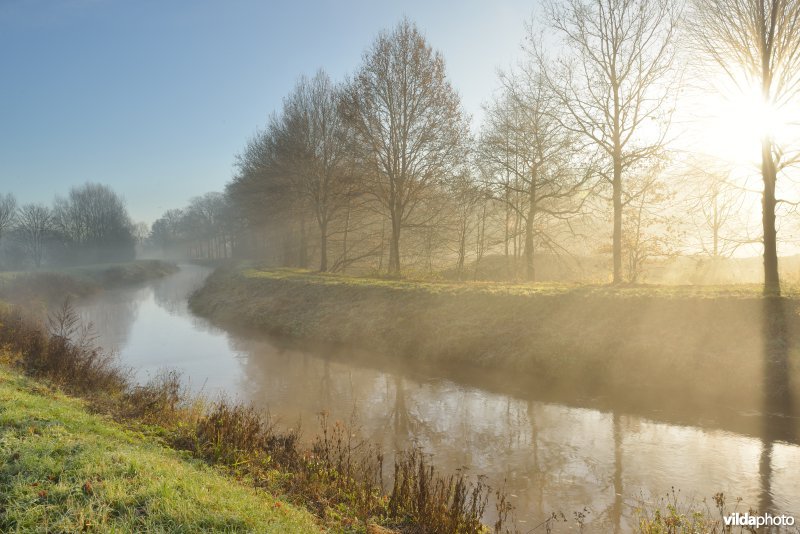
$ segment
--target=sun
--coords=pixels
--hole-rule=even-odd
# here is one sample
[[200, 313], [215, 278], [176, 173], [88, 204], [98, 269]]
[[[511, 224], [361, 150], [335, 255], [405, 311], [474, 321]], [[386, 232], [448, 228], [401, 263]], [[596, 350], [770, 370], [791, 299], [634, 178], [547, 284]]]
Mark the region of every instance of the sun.
[[765, 98], [759, 86], [746, 80], [732, 80], [726, 76], [721, 76], [708, 84], [715, 90], [705, 92], [694, 105], [698, 108], [697, 117], [702, 137], [695, 148], [732, 166], [741, 171], [760, 169], [762, 140], [768, 137], [778, 148], [790, 146], [797, 138], [794, 127], [800, 114], [796, 103], [788, 103], [780, 106]]

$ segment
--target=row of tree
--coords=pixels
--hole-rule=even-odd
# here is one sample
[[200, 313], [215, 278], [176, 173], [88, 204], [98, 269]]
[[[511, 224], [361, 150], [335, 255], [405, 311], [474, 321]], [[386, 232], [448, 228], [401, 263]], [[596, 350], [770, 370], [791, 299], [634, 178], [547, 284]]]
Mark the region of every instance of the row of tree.
[[143, 231], [132, 223], [122, 199], [106, 185], [89, 184], [71, 189], [66, 197], [57, 197], [51, 207], [37, 203], [18, 206], [15, 197], [10, 194], [0, 195], [0, 260], [6, 269], [20, 269], [31, 265], [39, 269], [45, 262], [51, 265], [70, 265], [133, 260], [138, 233], [140, 238]]
[[[521, 66], [500, 76], [502, 90], [488, 106], [478, 135], [472, 134], [457, 93], [447, 79], [443, 58], [408, 19], [376, 38], [353, 77], [336, 84], [322, 71], [300, 81], [262, 132], [256, 133], [236, 160], [237, 173], [224, 192], [196, 199], [187, 210], [169, 212], [153, 226], [153, 237], [162, 246], [183, 246], [191, 255], [208, 257], [259, 256], [284, 265], [310, 266], [314, 258], [320, 270], [340, 270], [356, 264], [397, 276], [403, 268], [426, 268], [452, 261], [462, 277], [470, 256], [477, 266], [486, 254], [502, 252], [509, 274], [515, 275], [520, 263], [528, 280], [535, 280], [537, 250], [564, 257], [576, 253], [611, 252], [613, 281], [636, 280], [649, 259], [674, 253], [694, 226], [694, 248], [717, 258], [733, 252], [751, 231], [743, 225], [729, 233], [744, 196], [717, 167], [696, 156], [672, 152], [667, 142], [683, 67], [677, 64], [680, 22], [686, 20], [701, 27], [687, 42], [738, 81], [741, 74], [760, 83], [765, 101], [779, 103], [797, 92], [800, 34], [792, 31], [800, 17], [799, 0], [722, 0], [692, 2], [687, 8], [675, 0], [556, 0], [545, 3], [545, 24], [531, 24]], [[762, 154], [765, 292], [779, 292], [775, 227], [775, 176], [793, 160], [765, 133]], [[545, 34], [559, 38], [548, 43]]]

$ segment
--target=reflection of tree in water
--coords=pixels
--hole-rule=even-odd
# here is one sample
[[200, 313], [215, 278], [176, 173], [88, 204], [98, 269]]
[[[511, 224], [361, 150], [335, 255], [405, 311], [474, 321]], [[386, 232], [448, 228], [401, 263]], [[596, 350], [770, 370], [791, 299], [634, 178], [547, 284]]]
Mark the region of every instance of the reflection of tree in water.
[[791, 371], [789, 361], [792, 343], [792, 334], [787, 327], [788, 300], [778, 297], [764, 297], [763, 302], [762, 332], [763, 346], [763, 388], [764, 395], [762, 450], [759, 463], [759, 471], [761, 483], [761, 490], [759, 507], [761, 512], [780, 512], [774, 509], [772, 483], [772, 456], [775, 441], [785, 441], [793, 443], [797, 440], [794, 413], [794, 401], [792, 397]]
[[133, 290], [114, 290], [103, 292], [97, 297], [78, 302], [76, 308], [79, 313], [84, 324], [92, 323], [98, 337], [97, 344], [107, 350], [118, 350], [125, 346], [129, 338], [132, 327], [138, 316], [139, 307], [148, 294], [148, 288], [140, 288]]
[[355, 411], [358, 416], [358, 422], [368, 428], [373, 428], [371, 422], [380, 414], [381, 420], [386, 414], [386, 405], [375, 402], [383, 374], [372, 370], [355, 368], [323, 357], [316, 357], [302, 350], [284, 348], [266, 339], [246, 339], [230, 336], [230, 343], [235, 352], [242, 354], [241, 364], [244, 368], [244, 381], [240, 386], [246, 397], [259, 406], [268, 409], [283, 422], [295, 423], [301, 417], [305, 427], [315, 430], [316, 418], [321, 411], [325, 411], [334, 419], [349, 420]]
[[389, 414], [394, 432], [395, 447], [401, 447], [407, 442], [410, 435], [410, 416], [406, 400], [406, 396], [403, 378], [397, 375], [393, 377], [395, 397], [392, 410]]
[[614, 468], [613, 480], [614, 502], [611, 512], [612, 517], [611, 519], [614, 526], [614, 533], [620, 532], [620, 524], [623, 511], [623, 498], [622, 465], [622, 446], [623, 434], [620, 417], [618, 413], [614, 412], [613, 416]]
[[172, 315], [189, 315], [188, 306], [188, 299], [191, 294], [202, 286], [205, 280], [211, 273], [212, 269], [195, 265], [182, 265], [179, 272], [151, 282], [149, 287], [152, 287], [155, 302]]

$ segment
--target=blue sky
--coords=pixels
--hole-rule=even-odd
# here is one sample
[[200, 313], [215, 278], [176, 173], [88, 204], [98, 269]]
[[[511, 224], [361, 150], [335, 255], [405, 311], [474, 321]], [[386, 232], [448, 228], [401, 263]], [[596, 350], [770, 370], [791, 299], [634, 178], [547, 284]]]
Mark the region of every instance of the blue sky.
[[151, 222], [166, 209], [183, 206], [193, 196], [222, 188], [232, 175], [234, 156], [276, 108], [301, 74], [311, 74], [323, 67], [337, 80], [353, 72], [377, 33], [396, 24], [404, 15], [417, 23], [434, 47], [444, 54], [450, 76], [468, 111], [476, 117], [497, 86], [496, 70], [516, 62], [534, 2], [514, 0], [411, 1], [323, 0], [314, 2], [93, 0], [0, 0], [0, 193], [13, 191], [21, 202], [50, 201], [70, 188], [88, 181], [107, 183], [124, 196], [134, 219]]

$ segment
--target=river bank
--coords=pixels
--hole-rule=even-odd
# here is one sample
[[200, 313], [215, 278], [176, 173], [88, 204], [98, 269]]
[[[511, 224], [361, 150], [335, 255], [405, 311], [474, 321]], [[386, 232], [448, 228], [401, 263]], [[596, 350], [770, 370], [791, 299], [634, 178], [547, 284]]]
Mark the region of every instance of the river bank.
[[766, 299], [750, 286], [700, 288], [458, 284], [363, 279], [288, 270], [218, 269], [189, 300], [193, 311], [229, 327], [249, 328], [283, 337], [366, 348], [409, 362], [430, 362], [508, 371], [517, 379], [530, 379], [533, 388], [540, 383], [599, 395], [611, 391], [637, 402], [679, 402], [689, 406], [726, 405], [735, 410], [791, 415], [797, 412], [800, 384], [797, 343], [800, 332], [800, 301], [796, 298]]

